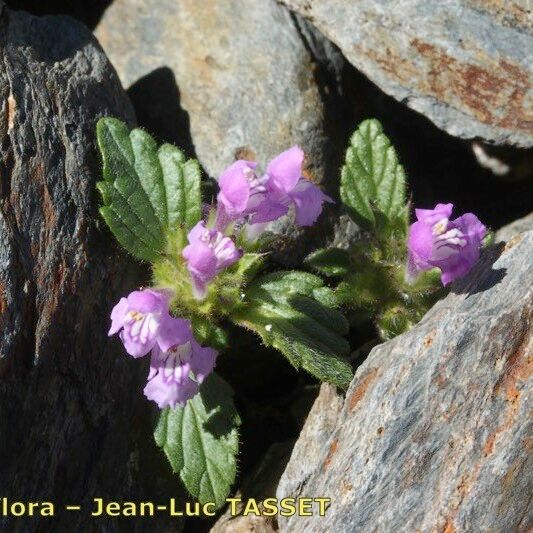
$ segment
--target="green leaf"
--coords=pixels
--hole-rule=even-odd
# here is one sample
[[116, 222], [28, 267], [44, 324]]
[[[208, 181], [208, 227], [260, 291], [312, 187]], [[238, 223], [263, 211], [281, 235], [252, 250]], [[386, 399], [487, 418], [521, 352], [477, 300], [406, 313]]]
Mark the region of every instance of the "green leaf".
[[97, 184], [105, 204], [101, 209], [102, 215], [117, 239], [130, 253], [141, 259], [152, 260], [164, 246], [163, 229], [148, 196], [142, 185], [135, 168], [135, 158], [127, 126], [119, 120], [108, 118], [100, 120], [97, 125], [97, 138], [103, 161], [103, 181]]
[[406, 177], [404, 170], [399, 161], [395, 150], [386, 136], [380, 123], [373, 118], [362, 122], [352, 137], [347, 151], [345, 164], [342, 169], [340, 194], [343, 202], [346, 206], [350, 215], [358, 224], [367, 229], [379, 229], [379, 226], [397, 226], [399, 218], [405, 226], [407, 222], [406, 195], [405, 186]]
[[312, 253], [305, 259], [305, 263], [311, 268], [328, 277], [342, 277], [348, 274], [351, 269], [351, 265], [349, 252], [343, 249], [337, 248], [328, 248], [324, 249], [320, 249]]
[[162, 448], [174, 472], [179, 474], [182, 481], [191, 495], [198, 499], [200, 503], [215, 502], [218, 509], [223, 506], [236, 477], [237, 467], [236, 459], [239, 445], [238, 428], [241, 422], [233, 403], [231, 387], [216, 374], [211, 374], [202, 385], [199, 393], [183, 407], [167, 408], [161, 411], [154, 435], [157, 445]]
[[184, 154], [178, 148], [165, 143], [159, 150], [159, 156], [165, 184], [169, 227], [172, 229], [182, 224], [188, 229], [194, 226], [201, 218], [201, 173], [199, 163], [195, 160], [186, 161]]
[[239, 277], [245, 281], [252, 278], [262, 268], [265, 258], [265, 254], [259, 253], [245, 253], [241, 258], [236, 265], [236, 272]]
[[281, 351], [296, 369], [303, 368], [316, 377], [342, 388], [347, 388], [352, 378], [351, 366], [342, 356], [349, 353], [349, 345], [343, 337], [348, 331], [347, 321], [341, 313], [315, 299], [316, 291], [324, 288], [322, 280], [318, 277], [304, 272], [281, 272], [266, 275], [255, 281], [246, 289], [245, 298], [247, 303], [241, 317], [234, 317], [236, 322], [257, 332], [267, 346], [271, 346]]
[[336, 308], [340, 306], [341, 302], [333, 289], [324, 286], [313, 290], [313, 298], [319, 302], [323, 305], [330, 308]]
[[188, 229], [200, 219], [201, 200], [200, 195], [200, 170], [197, 162], [193, 160], [187, 161], [178, 149], [166, 144], [158, 150], [155, 140], [147, 133], [139, 129], [129, 130], [125, 123], [113, 118], [103, 118], [97, 124], [97, 139], [103, 162], [103, 180], [97, 184], [104, 203], [100, 211], [104, 219], [121, 245], [137, 258], [153, 262], [165, 248], [168, 230], [181, 225]]

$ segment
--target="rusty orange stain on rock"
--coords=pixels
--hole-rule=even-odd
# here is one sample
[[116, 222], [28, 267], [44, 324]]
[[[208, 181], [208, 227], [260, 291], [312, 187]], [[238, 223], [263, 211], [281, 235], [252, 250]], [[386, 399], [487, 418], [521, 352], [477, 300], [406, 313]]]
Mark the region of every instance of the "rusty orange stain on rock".
[[43, 183], [43, 198], [42, 205], [44, 218], [45, 228], [50, 231], [54, 228], [57, 219], [56, 215], [56, 211], [51, 197], [47, 186]]
[[432, 331], [424, 338], [423, 343], [424, 347], [428, 348], [429, 347], [433, 344], [433, 340], [436, 332]]
[[[494, 394], [499, 394], [503, 389], [507, 401], [516, 404], [520, 396], [520, 391], [517, 386], [517, 383], [526, 381], [533, 373], [532, 335], [529, 328], [524, 327], [524, 330], [514, 332], [513, 338], [518, 339], [516, 348], [511, 353], [507, 359], [503, 371], [494, 388]], [[531, 321], [532, 308], [524, 309], [521, 325], [529, 324]]]
[[525, 459], [524, 457], [520, 457], [514, 461], [509, 468], [502, 478], [501, 482], [504, 490], [507, 491], [511, 489], [515, 485], [517, 477], [522, 475], [523, 471], [523, 463]]
[[483, 448], [483, 452], [485, 456], [486, 457], [493, 453], [494, 448], [494, 444], [497, 434], [496, 432], [492, 433], [491, 433], [487, 439]]
[[331, 461], [338, 448], [338, 443], [337, 439], [334, 439], [331, 444], [329, 448], [328, 453], [325, 460], [323, 465], [323, 469], [326, 470], [329, 468]]
[[424, 65], [419, 65], [396, 52], [393, 46], [384, 46], [379, 49], [359, 49], [354, 46], [354, 52], [363, 53], [376, 62], [386, 72], [400, 83], [421, 93], [433, 97], [455, 108], [468, 113], [482, 123], [505, 128], [514, 128], [528, 132], [533, 132], [533, 115], [527, 101], [530, 84], [528, 74], [518, 65], [503, 60], [497, 61], [479, 52], [476, 63], [462, 62], [448, 54], [445, 49], [423, 41], [415, 37], [410, 42], [415, 52], [413, 56], [418, 58]]
[[376, 378], [378, 374], [378, 368], [373, 368], [365, 374], [359, 378], [357, 384], [355, 388], [348, 399], [347, 398], [349, 411], [353, 411], [358, 404], [364, 396], [370, 386]]
[[504, 252], [508, 251], [521, 241], [523, 237], [523, 233], [518, 233], [520, 234], [516, 235], [512, 238], [506, 243], [504, 248]]
[[529, 15], [530, 13], [527, 8], [527, 1], [525, 5], [520, 5], [520, 2], [514, 2], [511, 0], [465, 0], [466, 3], [471, 5], [477, 9], [487, 13], [505, 26], [516, 27], [521, 27], [527, 30], [532, 28], [531, 20]]
[[446, 521], [442, 530], [442, 533], [455, 533], [456, 530], [454, 525], [453, 523], [453, 519], [449, 517], [446, 520]]
[[[494, 388], [494, 394], [497, 395], [503, 390], [505, 393], [505, 399], [508, 403], [503, 422], [493, 431], [489, 435], [483, 447], [483, 452], [486, 457], [493, 453], [495, 442], [499, 434], [507, 430], [512, 429], [515, 423], [521, 394], [520, 390], [517, 385], [518, 382], [527, 380], [533, 371], [533, 362], [530, 345], [531, 336], [526, 331], [518, 341], [518, 345], [511, 353], [507, 360], [501, 376]], [[524, 324], [528, 324], [529, 320], [527, 310], [524, 317]]]
[[341, 489], [344, 494], [353, 490], [353, 485], [345, 480], [346, 479], [343, 479], [341, 485]]
[[250, 161], [257, 161], [257, 157], [255, 152], [250, 147], [245, 146], [241, 147], [240, 147], [235, 150], [234, 155], [235, 160], [244, 159]]

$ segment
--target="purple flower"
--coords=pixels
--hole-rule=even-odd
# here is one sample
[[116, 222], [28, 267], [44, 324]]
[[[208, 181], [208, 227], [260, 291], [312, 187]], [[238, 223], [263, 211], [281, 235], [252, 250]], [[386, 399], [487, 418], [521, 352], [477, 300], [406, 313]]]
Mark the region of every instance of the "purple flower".
[[238, 160], [225, 170], [219, 178], [218, 182], [220, 189], [217, 198], [218, 203], [223, 207], [225, 213], [230, 220], [235, 220], [253, 212], [254, 208], [263, 201], [264, 197], [265, 189], [261, 179], [256, 176], [255, 169], [257, 163], [244, 160]]
[[417, 221], [410, 226], [408, 240], [408, 276], [411, 280], [422, 271], [429, 270], [436, 267], [441, 270], [441, 278], [443, 285], [447, 285], [456, 279], [465, 276], [479, 259], [479, 254], [483, 239], [486, 233], [486, 228], [473, 213], [467, 213], [454, 220], [450, 220], [453, 204], [437, 204], [433, 210], [415, 209]]
[[208, 374], [212, 373], [218, 352], [212, 348], [200, 346], [194, 338], [191, 330], [189, 321], [181, 319], [171, 319], [170, 331], [172, 331], [174, 341], [173, 345], [166, 350], [162, 350], [158, 345], [152, 350], [150, 371], [144, 393], [147, 398], [156, 402], [161, 409], [167, 407], [173, 408], [177, 405], [184, 406], [188, 400], [192, 398], [198, 393], [200, 385]]
[[242, 250], [238, 249], [232, 239], [217, 230], [207, 228], [205, 222], [201, 221], [188, 233], [189, 245], [183, 249], [182, 254], [187, 262], [187, 266], [193, 282], [193, 288], [195, 296], [200, 299], [205, 297], [207, 289], [207, 285], [217, 274], [237, 261], [243, 254]]
[[108, 335], [113, 335], [120, 331], [120, 337], [127, 352], [135, 358], [144, 356], [158, 343], [161, 348], [166, 350], [169, 345], [168, 330], [168, 322], [170, 318], [168, 307], [169, 293], [165, 291], [159, 291], [149, 289], [131, 292], [127, 298], [123, 297], [111, 312], [111, 319], [112, 323]]
[[296, 216], [296, 223], [301, 226], [308, 226], [313, 224], [321, 213], [323, 201], [332, 202], [317, 186], [302, 176], [302, 168], [304, 153], [300, 147], [295, 146], [275, 157], [268, 165], [266, 174], [260, 178], [255, 173], [256, 164], [250, 161], [240, 160], [231, 165], [221, 176], [219, 180], [220, 191], [218, 195], [219, 209], [223, 211], [219, 215], [218, 220], [235, 220], [249, 215], [250, 224], [259, 224], [273, 221], [287, 214], [290, 207], [294, 205]]
[[302, 176], [302, 167], [304, 156], [302, 149], [298, 146], [294, 146], [276, 157], [268, 164], [266, 175], [267, 180], [265, 184], [266, 196], [260, 210], [251, 222], [255, 223], [268, 222], [287, 214], [289, 207], [294, 204], [296, 216], [296, 224], [303, 226], [310, 226], [315, 222], [322, 210], [323, 201], [334, 202], [331, 198], [323, 193], [317, 186]]

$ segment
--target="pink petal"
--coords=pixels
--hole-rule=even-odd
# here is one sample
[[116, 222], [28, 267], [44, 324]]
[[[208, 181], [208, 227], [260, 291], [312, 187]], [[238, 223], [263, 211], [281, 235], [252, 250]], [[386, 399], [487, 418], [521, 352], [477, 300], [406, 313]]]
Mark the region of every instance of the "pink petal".
[[190, 323], [188, 320], [169, 317], [161, 324], [158, 335], [158, 344], [161, 350], [164, 352], [175, 346], [185, 344], [193, 339]]
[[432, 225], [436, 223], [443, 218], [450, 218], [451, 214], [453, 210], [453, 206], [452, 202], [447, 204], [437, 204], [434, 209], [415, 209], [416, 216], [418, 221], [426, 223]]
[[283, 152], [275, 158], [268, 164], [267, 173], [270, 178], [269, 184], [273, 185], [278, 189], [286, 193], [292, 191], [298, 182], [302, 174], [302, 167], [304, 156], [303, 150], [298, 146], [295, 146]]
[[129, 311], [129, 307], [127, 299], [123, 297], [114, 307], [111, 313], [111, 319], [112, 323], [108, 335], [110, 336], [117, 333], [123, 326], [126, 315]]
[[251, 218], [251, 224], [260, 224], [270, 222], [278, 219], [288, 213], [288, 206], [281, 203], [272, 200], [267, 198], [260, 205], [255, 212]]
[[256, 163], [243, 160], [238, 160], [225, 170], [220, 177], [218, 181], [220, 189], [217, 200], [224, 205], [227, 214], [233, 217], [241, 215], [246, 209], [250, 194], [250, 183], [245, 174], [244, 171], [255, 168]]
[[311, 182], [305, 179], [300, 179], [297, 185], [289, 195], [295, 204], [296, 218], [296, 224], [300, 226], [309, 226], [314, 224], [321, 212], [324, 201], [332, 203], [333, 201], [330, 197], [324, 194], [321, 189]]
[[408, 238], [408, 248], [411, 255], [411, 261], [415, 264], [418, 269], [428, 269], [434, 267], [429, 262], [432, 256], [433, 244], [432, 226], [423, 222], [416, 222], [410, 226]]

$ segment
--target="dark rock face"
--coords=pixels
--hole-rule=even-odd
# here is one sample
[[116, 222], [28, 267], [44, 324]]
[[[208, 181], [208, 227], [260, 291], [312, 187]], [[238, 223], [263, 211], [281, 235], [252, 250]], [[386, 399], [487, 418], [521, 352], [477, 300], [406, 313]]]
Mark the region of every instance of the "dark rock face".
[[[99, 116], [115, 115], [134, 125], [133, 111], [114, 71], [89, 30], [68, 17], [34, 17], [22, 12], [11, 12], [0, 1], [0, 165], [0, 448], [3, 459], [0, 463], [0, 494], [12, 499], [88, 505], [91, 498], [133, 498], [152, 495], [158, 482], [157, 469], [144, 477], [143, 469], [149, 469], [151, 442], [139, 466], [140, 446], [150, 438], [149, 412], [139, 393], [146, 369], [122, 355], [118, 341], [106, 337], [110, 308], [122, 294], [136, 285], [140, 270], [120, 253], [98, 217], [95, 185], [100, 169], [95, 143], [94, 127]], [[72, 530], [93, 523], [87, 512], [66, 514], [59, 509], [57, 526]], [[29, 519], [10, 523], [8, 519], [0, 519], [2, 527], [26, 532], [38, 526]]]
[[529, 57], [533, 44], [529, 2], [525, 0], [483, 2], [479, 0], [455, 0], [447, 2], [421, 0], [393, 2], [389, 0], [365, 0], [355, 3], [342, 0], [282, 0], [286, 5], [308, 19], [341, 49], [347, 59], [387, 93], [428, 117], [438, 126], [455, 136], [467, 138], [479, 137], [500, 144], [512, 144], [524, 147], [533, 147], [533, 99], [531, 89], [532, 72]]
[[[533, 427], [530, 416], [533, 348], [532, 323], [533, 303], [532, 276], [533, 232], [529, 231], [488, 249], [470, 276], [455, 284], [450, 295], [435, 306], [413, 330], [373, 349], [369, 357], [358, 370], [340, 411], [319, 401], [312, 410], [278, 487], [277, 496], [331, 497], [332, 503], [325, 517], [280, 519], [280, 531], [337, 532], [368, 531], [528, 531], [532, 527], [531, 484], [533, 473], [531, 438]], [[317, 440], [327, 442], [310, 454]], [[301, 462], [315, 466], [302, 471]], [[333, 425], [320, 422], [335, 418]], [[323, 388], [320, 399], [329, 393]]]

